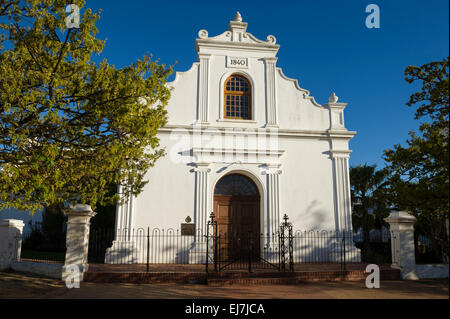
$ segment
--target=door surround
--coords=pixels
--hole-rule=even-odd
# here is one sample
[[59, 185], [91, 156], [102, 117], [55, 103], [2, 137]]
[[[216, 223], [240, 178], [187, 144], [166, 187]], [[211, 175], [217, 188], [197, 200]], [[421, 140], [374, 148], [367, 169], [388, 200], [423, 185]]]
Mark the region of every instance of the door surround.
[[[255, 185], [258, 191], [260, 199], [260, 203], [259, 208], [260, 208], [259, 217], [260, 229], [259, 227], [261, 233], [269, 233], [266, 228], [270, 222], [268, 219], [270, 217], [266, 216], [268, 208], [266, 204], [267, 199], [266, 194], [265, 183], [256, 175], [253, 172], [242, 169], [234, 169], [217, 177], [213, 182], [212, 186], [209, 190], [209, 204], [208, 206], [212, 209], [209, 211], [214, 211], [214, 192], [218, 182], [223, 178], [228, 175], [237, 174], [242, 175], [252, 181]], [[209, 218], [209, 215], [206, 217]]]
[[262, 197], [259, 188], [252, 178], [238, 172], [231, 172], [219, 178], [214, 186], [213, 193], [213, 209], [216, 217], [218, 233], [231, 240], [242, 237], [242, 241], [251, 234], [252, 238], [258, 242], [253, 246], [258, 256], [261, 252], [262, 243], [259, 236], [261, 232], [261, 213], [262, 209], [261, 200]]

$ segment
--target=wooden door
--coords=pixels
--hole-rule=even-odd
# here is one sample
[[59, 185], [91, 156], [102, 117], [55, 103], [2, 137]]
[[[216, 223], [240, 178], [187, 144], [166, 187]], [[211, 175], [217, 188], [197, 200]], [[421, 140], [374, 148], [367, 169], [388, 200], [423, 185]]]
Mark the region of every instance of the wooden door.
[[214, 195], [214, 213], [216, 217], [217, 225], [217, 231], [220, 236], [219, 247], [220, 259], [225, 260], [239, 258], [246, 254], [251, 250], [253, 254], [259, 255], [260, 247], [259, 235], [260, 233], [260, 211], [259, 213], [260, 199], [258, 196], [242, 196], [220, 195]]

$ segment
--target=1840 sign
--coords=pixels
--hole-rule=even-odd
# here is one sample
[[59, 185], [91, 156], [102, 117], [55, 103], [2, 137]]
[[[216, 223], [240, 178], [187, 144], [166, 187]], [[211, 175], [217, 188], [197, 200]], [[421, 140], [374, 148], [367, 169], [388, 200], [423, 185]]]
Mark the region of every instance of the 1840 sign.
[[227, 56], [227, 67], [230, 68], [248, 68], [248, 60], [247, 58], [231, 57]]

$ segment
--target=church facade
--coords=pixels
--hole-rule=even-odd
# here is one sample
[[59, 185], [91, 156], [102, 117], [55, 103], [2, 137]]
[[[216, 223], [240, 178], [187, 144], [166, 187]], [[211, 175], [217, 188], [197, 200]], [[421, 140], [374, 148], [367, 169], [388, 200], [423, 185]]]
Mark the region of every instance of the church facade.
[[[296, 80], [288, 78], [277, 65], [277, 53], [280, 47], [274, 36], [270, 35], [262, 41], [247, 32], [247, 25], [238, 12], [225, 32], [211, 37], [206, 30], [200, 30], [195, 43], [198, 59], [187, 72], [177, 72], [174, 81], [167, 84], [173, 91], [167, 107], [169, 123], [157, 133], [166, 153], [148, 173], [148, 183], [142, 193], [117, 207], [116, 230], [144, 228], [179, 229], [188, 222], [195, 230], [189, 243], [185, 248], [191, 255], [204, 253], [202, 234], [207, 233], [208, 222], [213, 211], [220, 233], [249, 232], [271, 234], [277, 233], [284, 214], [288, 215], [295, 230], [310, 231], [352, 231], [349, 168], [349, 141], [357, 133], [346, 129], [344, 122], [345, 103], [338, 102], [338, 97], [332, 92], [328, 104], [320, 105]], [[118, 236], [106, 255], [115, 253], [123, 240]], [[268, 244], [261, 241], [261, 247]]]

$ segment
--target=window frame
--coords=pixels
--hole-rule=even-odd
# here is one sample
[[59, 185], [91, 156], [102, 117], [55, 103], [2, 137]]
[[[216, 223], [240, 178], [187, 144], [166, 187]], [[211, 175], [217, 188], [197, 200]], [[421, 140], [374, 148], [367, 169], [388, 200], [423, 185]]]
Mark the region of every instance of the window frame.
[[[240, 120], [247, 121], [252, 120], [253, 116], [252, 86], [251, 82], [246, 76], [237, 73], [233, 73], [226, 78], [223, 85], [223, 119], [228, 120]], [[249, 105], [248, 106], [248, 117], [237, 117], [227, 116], [227, 97], [232, 95], [237, 96], [248, 96]], [[234, 77], [238, 77], [243, 79], [247, 83], [248, 87], [248, 92], [234, 91], [226, 91], [227, 83]]]

